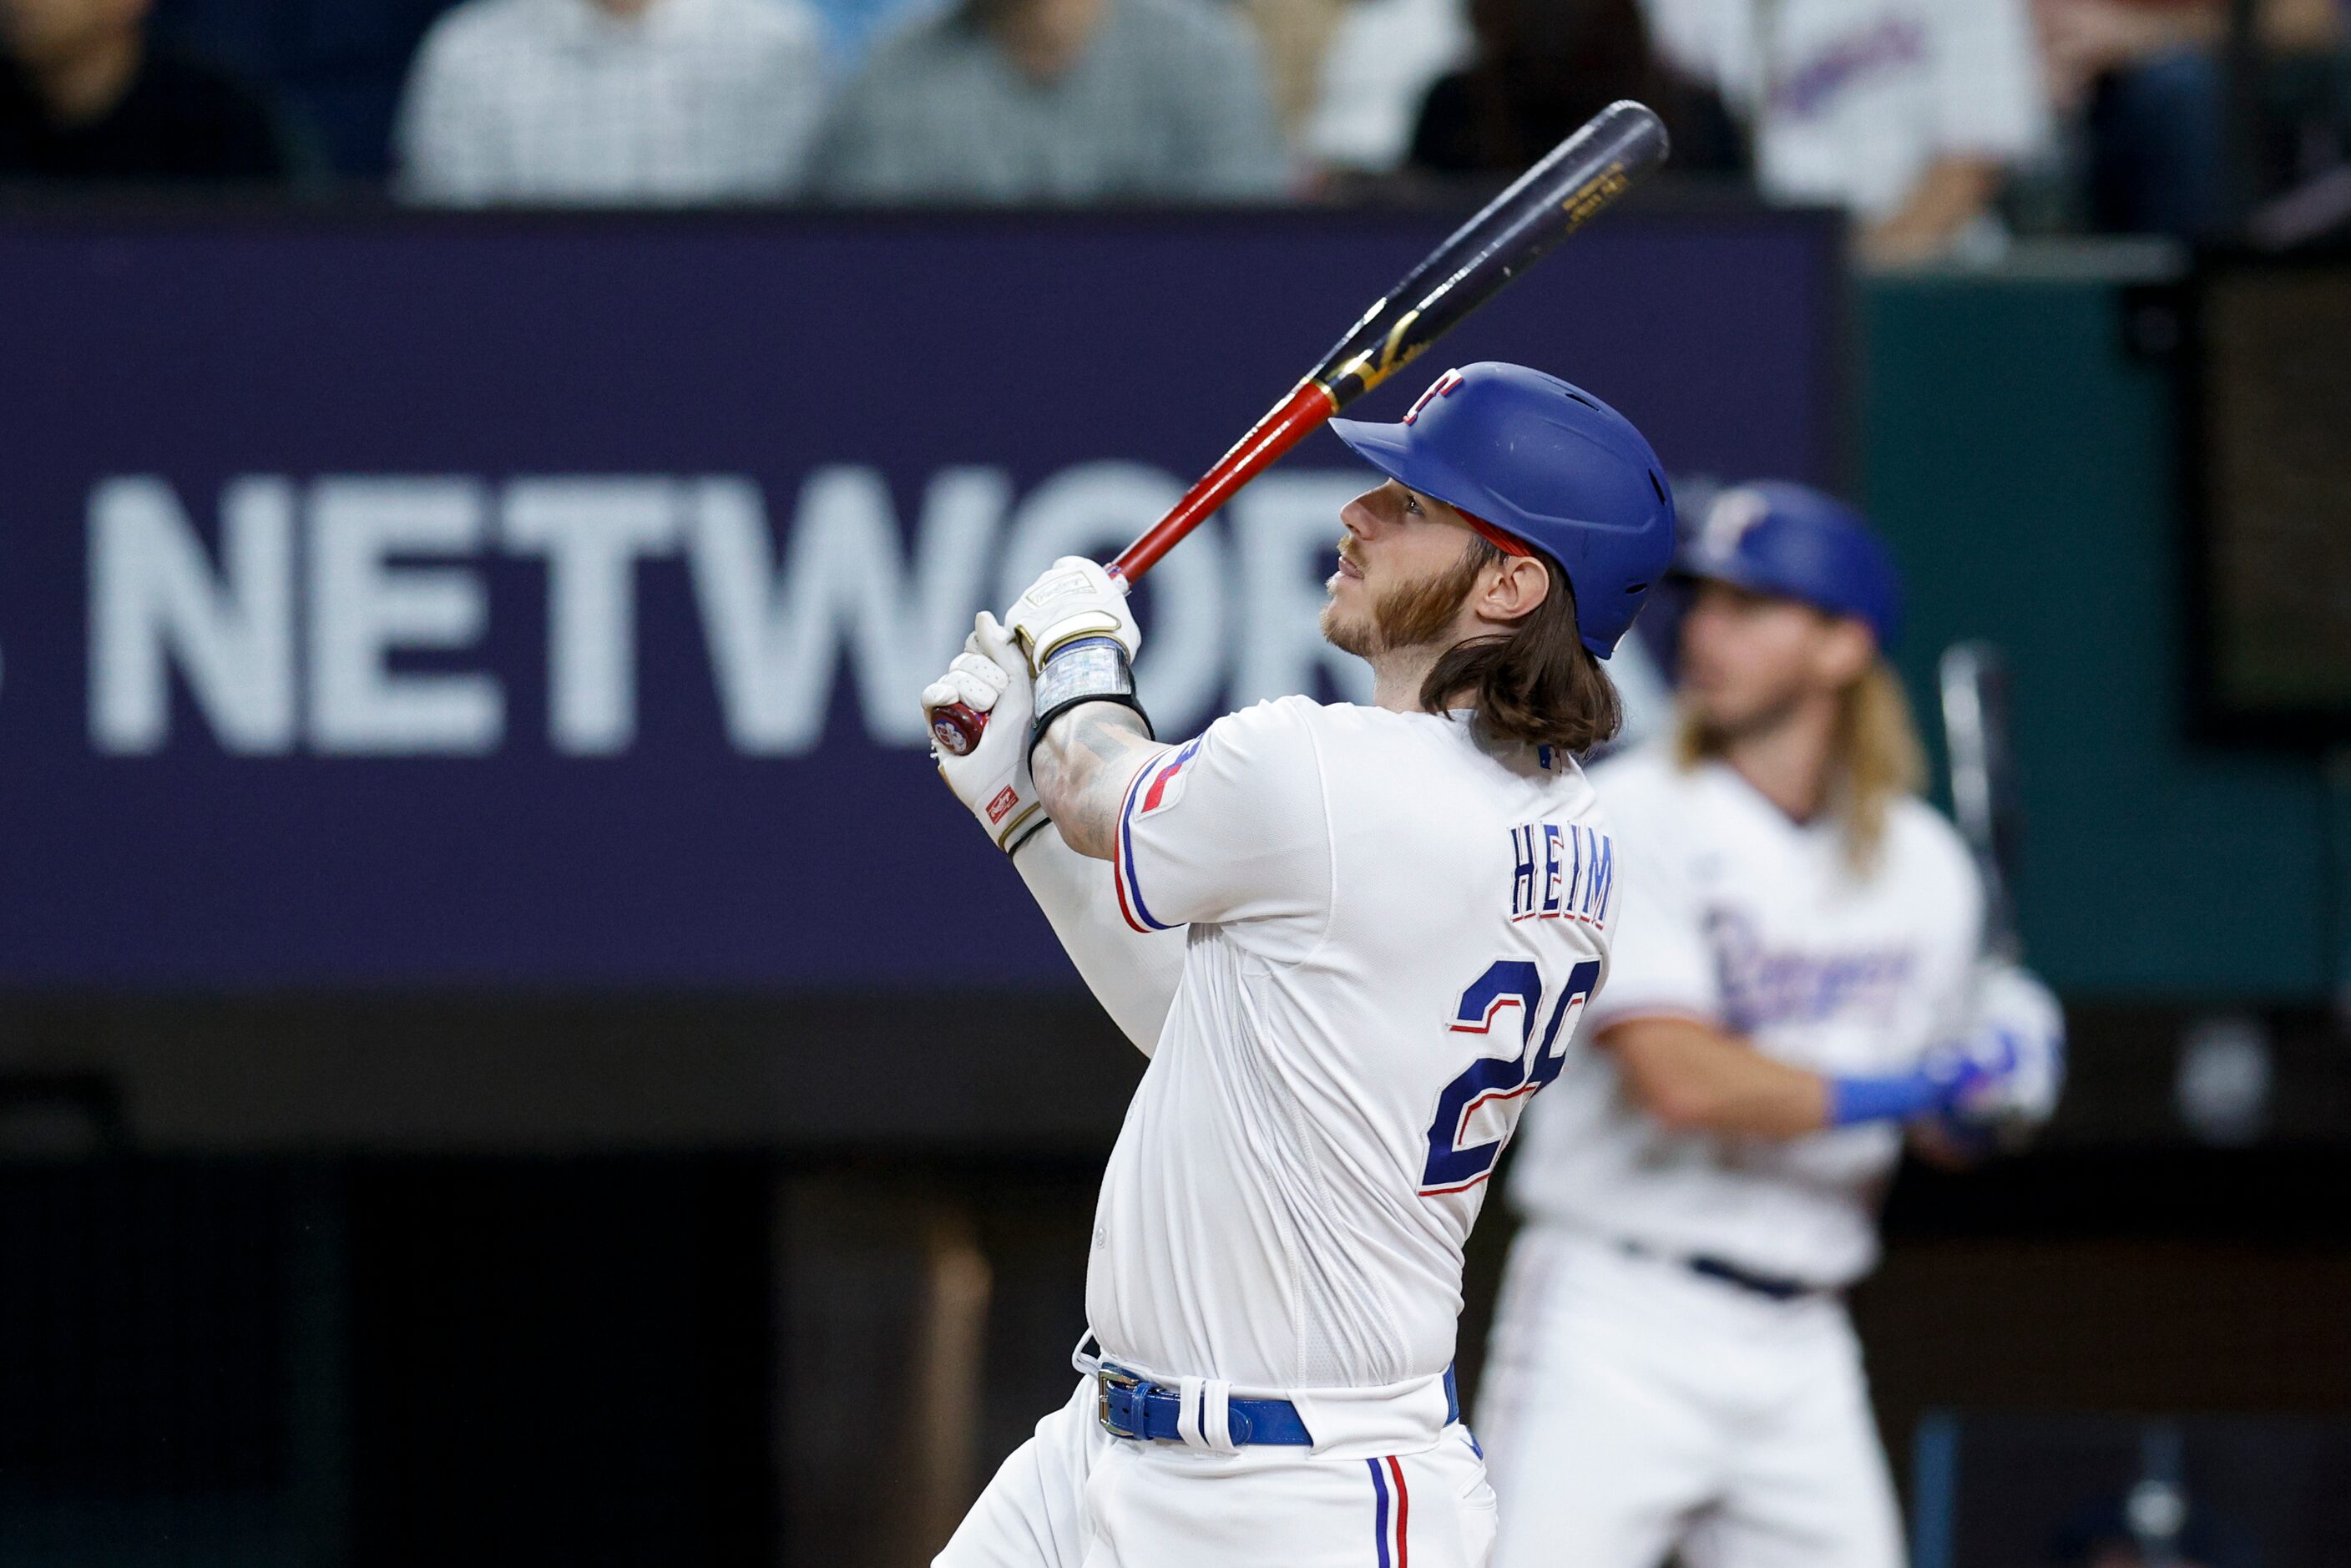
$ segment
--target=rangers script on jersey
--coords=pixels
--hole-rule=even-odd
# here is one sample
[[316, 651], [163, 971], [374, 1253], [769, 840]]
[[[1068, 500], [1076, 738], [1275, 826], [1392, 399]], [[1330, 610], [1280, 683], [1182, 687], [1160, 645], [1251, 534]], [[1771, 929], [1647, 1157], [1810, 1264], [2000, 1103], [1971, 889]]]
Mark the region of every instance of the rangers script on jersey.
[[[1876, 864], [1865, 878], [1849, 865], [1842, 825], [1832, 812], [1811, 823], [1795, 823], [1724, 764], [1681, 768], [1665, 741], [1596, 765], [1591, 776], [1612, 818], [1620, 824], [1619, 873], [1629, 884], [1608, 992], [1593, 1008], [1593, 1028], [1643, 1015], [1687, 1014], [1744, 1037], [1773, 1058], [1829, 1075], [1905, 1071], [1965, 1030], [1981, 918], [1980, 882], [1953, 829], [1919, 800], [1894, 801]], [[1833, 1289], [1851, 1283], [1875, 1265], [1876, 1200], [1900, 1154], [1901, 1128], [1876, 1122], [1783, 1142], [1669, 1130], [1628, 1099], [1607, 1051], [1583, 1052], [1533, 1115], [1511, 1179], [1511, 1200], [1524, 1214], [1671, 1256], [1719, 1258], [1756, 1272]]]

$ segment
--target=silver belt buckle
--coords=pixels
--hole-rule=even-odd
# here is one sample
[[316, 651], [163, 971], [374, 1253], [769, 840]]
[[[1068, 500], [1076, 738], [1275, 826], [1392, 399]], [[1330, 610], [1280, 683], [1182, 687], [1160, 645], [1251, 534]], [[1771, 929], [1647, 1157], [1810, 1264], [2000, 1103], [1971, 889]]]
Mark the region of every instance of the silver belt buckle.
[[1114, 1437], [1130, 1439], [1141, 1439], [1143, 1433], [1120, 1427], [1113, 1414], [1113, 1392], [1129, 1393], [1143, 1386], [1145, 1380], [1107, 1363], [1099, 1364], [1094, 1375], [1098, 1386], [1098, 1419], [1102, 1427]]

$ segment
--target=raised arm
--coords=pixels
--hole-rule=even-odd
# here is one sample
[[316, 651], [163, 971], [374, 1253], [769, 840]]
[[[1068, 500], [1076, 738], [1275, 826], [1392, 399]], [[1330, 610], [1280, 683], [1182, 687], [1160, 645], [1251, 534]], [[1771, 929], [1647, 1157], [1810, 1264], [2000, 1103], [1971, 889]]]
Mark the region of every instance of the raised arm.
[[1116, 829], [1127, 789], [1157, 755], [1172, 749], [1156, 744], [1136, 695], [1132, 664], [1142, 638], [1123, 591], [1096, 562], [1067, 556], [1056, 561], [1012, 606], [1007, 623], [1027, 653], [1036, 682], [1035, 707], [1040, 733], [1029, 758], [1040, 798], [1071, 849], [1096, 860], [1112, 860], [1116, 852]]
[[1155, 758], [1173, 750], [1152, 740], [1141, 714], [1123, 706], [1095, 701], [1071, 709], [1052, 723], [1030, 756], [1039, 793], [1070, 850], [1099, 861], [1111, 860], [1115, 852], [1117, 826], [1128, 788]]
[[1333, 882], [1327, 793], [1309, 715], [1319, 710], [1299, 699], [1263, 705], [1224, 716], [1180, 746], [1159, 745], [1136, 697], [1131, 660], [1141, 641], [1123, 592], [1097, 564], [1064, 557], [1015, 601], [1010, 619], [1036, 674], [1037, 740], [1029, 758], [1040, 799], [1071, 852], [1107, 863], [1120, 919], [1134, 933], [1165, 932], [1186, 925], [1247, 924], [1257, 948], [1269, 953], [1312, 939], [1327, 925]]
[[1140, 931], [1121, 915], [1113, 876], [1099, 859], [1083, 858], [1066, 845], [1033, 781], [1027, 760], [1034, 698], [1028, 660], [1008, 630], [983, 613], [962, 654], [922, 695], [926, 710], [958, 701], [990, 716], [981, 742], [968, 756], [938, 755], [940, 775], [994, 841], [1006, 850], [1082, 978], [1109, 1015], [1145, 1055], [1153, 1054], [1180, 977], [1185, 943], [1181, 931]]
[[1186, 945], [1184, 930], [1137, 931], [1120, 915], [1113, 879], [1100, 860], [1083, 857], [1069, 847], [1052, 824], [1028, 838], [1014, 856], [1014, 863], [1081, 977], [1112, 1019], [1145, 1056], [1154, 1055], [1181, 977]]

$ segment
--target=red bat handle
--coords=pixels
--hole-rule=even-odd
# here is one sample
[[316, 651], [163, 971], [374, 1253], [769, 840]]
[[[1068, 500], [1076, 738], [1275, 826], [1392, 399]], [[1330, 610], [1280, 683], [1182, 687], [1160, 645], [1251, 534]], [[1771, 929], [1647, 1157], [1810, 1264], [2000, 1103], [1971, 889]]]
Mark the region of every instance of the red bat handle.
[[1169, 512], [1107, 565], [1108, 572], [1133, 583], [1252, 478], [1331, 417], [1338, 406], [1331, 392], [1318, 381], [1301, 382], [1282, 402], [1269, 413], [1175, 504]]
[[[1131, 586], [1171, 549], [1256, 476], [1331, 417], [1338, 406], [1332, 393], [1319, 381], [1302, 382], [1183, 495], [1169, 511], [1107, 565], [1106, 571]], [[942, 751], [957, 756], [969, 755], [985, 731], [987, 716], [958, 702], [931, 710], [933, 739]]]

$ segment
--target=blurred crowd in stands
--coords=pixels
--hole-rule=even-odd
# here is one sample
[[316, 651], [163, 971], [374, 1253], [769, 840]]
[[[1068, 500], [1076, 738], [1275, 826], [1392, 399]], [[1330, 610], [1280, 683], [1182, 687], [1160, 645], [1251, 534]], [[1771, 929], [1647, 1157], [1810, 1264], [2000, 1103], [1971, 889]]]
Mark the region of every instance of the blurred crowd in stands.
[[2241, 232], [2254, 204], [2351, 177], [2351, 0], [0, 0], [0, 183], [386, 188], [418, 204], [1394, 201], [1445, 187], [1494, 188], [1612, 99], [1635, 96], [1660, 109], [1675, 132], [1678, 174], [1852, 212], [1864, 255], [1885, 263], [1997, 256], [2016, 232], [2155, 233], [2198, 239]]

